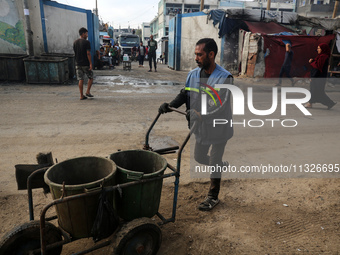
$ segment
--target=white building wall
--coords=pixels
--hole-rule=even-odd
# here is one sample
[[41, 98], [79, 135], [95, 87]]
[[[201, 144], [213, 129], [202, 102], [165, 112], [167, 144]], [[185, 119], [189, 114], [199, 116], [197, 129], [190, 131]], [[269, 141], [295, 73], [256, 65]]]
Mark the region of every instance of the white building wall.
[[[73, 43], [79, 36], [79, 32], [78, 32], [81, 27], [84, 27], [88, 29], [87, 24], [87, 17], [86, 13], [82, 13], [68, 10], [45, 5], [44, 8], [46, 28], [47, 43], [48, 47], [49, 53], [66, 53], [73, 54]], [[61, 28], [68, 28], [66, 29], [59, 29]]]
[[218, 36], [218, 26], [214, 27], [212, 20], [207, 21], [207, 15], [203, 15], [201, 16], [183, 17], [182, 20], [181, 46], [181, 57], [180, 70], [190, 70], [196, 68], [197, 66], [194, 53], [195, 49], [195, 45], [198, 40], [204, 38], [212, 38], [216, 41], [218, 48], [218, 52], [216, 58], [216, 63], [220, 64], [221, 44], [221, 40]]

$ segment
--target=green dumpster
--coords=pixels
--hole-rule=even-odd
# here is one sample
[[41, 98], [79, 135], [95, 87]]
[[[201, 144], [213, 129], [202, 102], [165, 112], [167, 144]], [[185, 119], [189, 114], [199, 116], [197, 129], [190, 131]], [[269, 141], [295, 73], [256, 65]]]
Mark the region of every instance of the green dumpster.
[[[111, 186], [115, 185], [116, 166], [114, 162], [106, 158], [96, 157], [80, 157], [61, 162], [50, 167], [46, 172], [44, 176], [45, 183], [49, 185], [53, 199], [59, 199], [63, 193], [63, 182], [64, 184], [64, 196], [70, 196], [87, 192], [101, 188], [101, 185], [106, 186]], [[99, 194], [95, 195], [90, 195], [88, 196], [56, 205], [56, 211], [57, 213], [59, 226], [66, 231], [75, 239], [91, 237], [91, 230], [98, 210]], [[113, 200], [113, 192], [108, 197]]]
[[54, 57], [29, 57], [24, 59], [26, 79], [26, 83], [33, 83], [54, 84], [61, 84], [68, 80], [69, 77], [68, 58]]
[[[119, 216], [125, 220], [131, 220], [142, 217], [153, 217], [158, 211], [160, 202], [163, 180], [164, 179], [160, 179], [149, 182], [137, 184], [127, 188], [122, 189], [121, 192], [116, 192], [115, 204], [115, 208], [117, 211]], [[129, 150], [127, 151], [122, 151], [111, 154], [109, 158], [115, 162], [117, 166], [116, 183], [120, 184], [151, 178], [162, 176], [167, 166], [167, 161], [160, 155], [154, 152], [142, 150]]]
[[23, 59], [29, 56], [27, 55], [11, 54], [0, 54], [0, 80], [17, 81], [21, 81], [25, 79], [25, 71]]
[[75, 67], [75, 56], [74, 54], [60, 53], [44, 53], [40, 55], [46, 57], [55, 57], [68, 58], [68, 63], [69, 75], [69, 79], [73, 79], [74, 78], [76, 74]]

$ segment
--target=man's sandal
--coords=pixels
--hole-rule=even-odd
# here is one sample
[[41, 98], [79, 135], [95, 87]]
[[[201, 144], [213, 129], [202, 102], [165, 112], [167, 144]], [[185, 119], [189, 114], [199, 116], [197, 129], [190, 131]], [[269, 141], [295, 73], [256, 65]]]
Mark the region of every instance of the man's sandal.
[[209, 197], [207, 197], [198, 207], [199, 210], [204, 211], [209, 211], [213, 209], [219, 202], [219, 199], [218, 198], [216, 199]]

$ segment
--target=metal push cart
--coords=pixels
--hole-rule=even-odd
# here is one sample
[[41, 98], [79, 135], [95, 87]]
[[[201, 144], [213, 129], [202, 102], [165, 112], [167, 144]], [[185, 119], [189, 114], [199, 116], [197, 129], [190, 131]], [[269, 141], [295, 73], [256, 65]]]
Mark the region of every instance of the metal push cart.
[[[182, 152], [193, 132], [194, 126], [189, 132], [181, 146], [170, 147], [153, 151], [149, 144], [149, 136], [151, 131], [158, 120], [161, 114], [158, 114], [148, 130], [146, 134], [144, 147], [142, 151], [147, 151], [160, 154], [175, 153], [178, 148], [177, 155], [177, 168], [166, 162], [166, 168], [171, 172], [149, 178], [143, 179], [139, 178], [125, 183], [103, 187], [79, 194], [68, 196], [62, 196], [43, 207], [39, 221], [34, 220], [32, 188], [32, 182], [36, 176], [41, 176], [44, 172], [46, 182], [46, 173], [50, 168], [47, 167], [36, 170], [27, 178], [27, 184], [30, 222], [17, 227], [5, 235], [0, 241], [0, 255], [17, 254], [45, 254], [60, 255], [62, 251], [62, 246], [80, 238], [74, 238], [69, 232], [64, 230], [61, 226], [58, 227], [48, 221], [57, 219], [60, 224], [58, 216], [46, 217], [46, 213], [51, 207], [66, 204], [71, 204], [80, 199], [88, 198], [90, 196], [96, 196], [103, 192], [107, 194], [124, 192], [124, 189], [138, 185], [144, 184], [171, 177], [175, 177], [174, 188], [173, 205], [171, 217], [167, 218], [158, 212], [158, 207], [156, 214], [161, 220], [158, 224], [148, 216], [136, 218], [129, 221], [120, 221], [119, 226], [110, 237], [88, 249], [73, 254], [85, 254], [110, 245], [114, 246], [114, 254], [156, 254], [159, 250], [162, 238], [162, 234], [159, 225], [175, 221], [176, 214], [178, 190]], [[169, 109], [185, 115], [186, 113], [173, 108]], [[65, 190], [65, 182], [62, 189]]]

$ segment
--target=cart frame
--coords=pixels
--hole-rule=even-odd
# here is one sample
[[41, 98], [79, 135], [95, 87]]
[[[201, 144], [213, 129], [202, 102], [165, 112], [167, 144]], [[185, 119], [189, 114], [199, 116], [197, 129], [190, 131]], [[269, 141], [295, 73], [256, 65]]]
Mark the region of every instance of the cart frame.
[[[40, 248], [29, 252], [32, 254], [36, 254], [40, 251], [41, 255], [46, 255], [47, 251], [71, 242], [73, 241], [71, 235], [64, 230], [59, 225], [58, 227], [61, 231], [64, 240], [62, 241], [47, 245], [45, 239], [45, 231], [46, 221], [57, 219], [57, 216], [46, 218], [46, 213], [52, 206], [68, 202], [88, 196], [98, 194], [102, 192], [112, 192], [116, 190], [121, 191], [121, 189], [143, 183], [151, 182], [157, 180], [171, 177], [175, 177], [172, 214], [170, 218], [166, 218], [158, 212], [155, 214], [162, 220], [157, 225], [162, 225], [171, 222], [175, 222], [176, 216], [177, 202], [181, 162], [181, 158], [183, 150], [194, 131], [194, 124], [180, 147], [176, 146], [155, 150], [154, 152], [161, 154], [175, 153], [178, 148], [177, 157], [177, 164], [176, 168], [168, 163], [167, 166], [172, 172], [159, 176], [147, 179], [142, 179], [140, 180], [113, 186], [104, 187], [100, 189], [86, 193], [65, 197], [63, 194], [61, 198], [55, 200], [43, 207], [40, 217]], [[28, 177], [27, 182], [29, 213], [30, 222], [34, 220], [32, 187], [32, 181], [37, 174], [43, 172], [47, 172], [48, 166], [35, 171]], [[153, 151], [149, 145], [149, 137], [152, 130], [162, 113], [158, 113], [147, 132], [145, 138], [144, 150], [148, 150]], [[109, 245], [113, 242], [109, 240], [94, 246], [89, 249], [73, 254], [75, 255], [86, 254], [90, 252], [104, 247]], [[175, 108], [169, 107], [169, 109], [186, 116], [186, 113]]]

